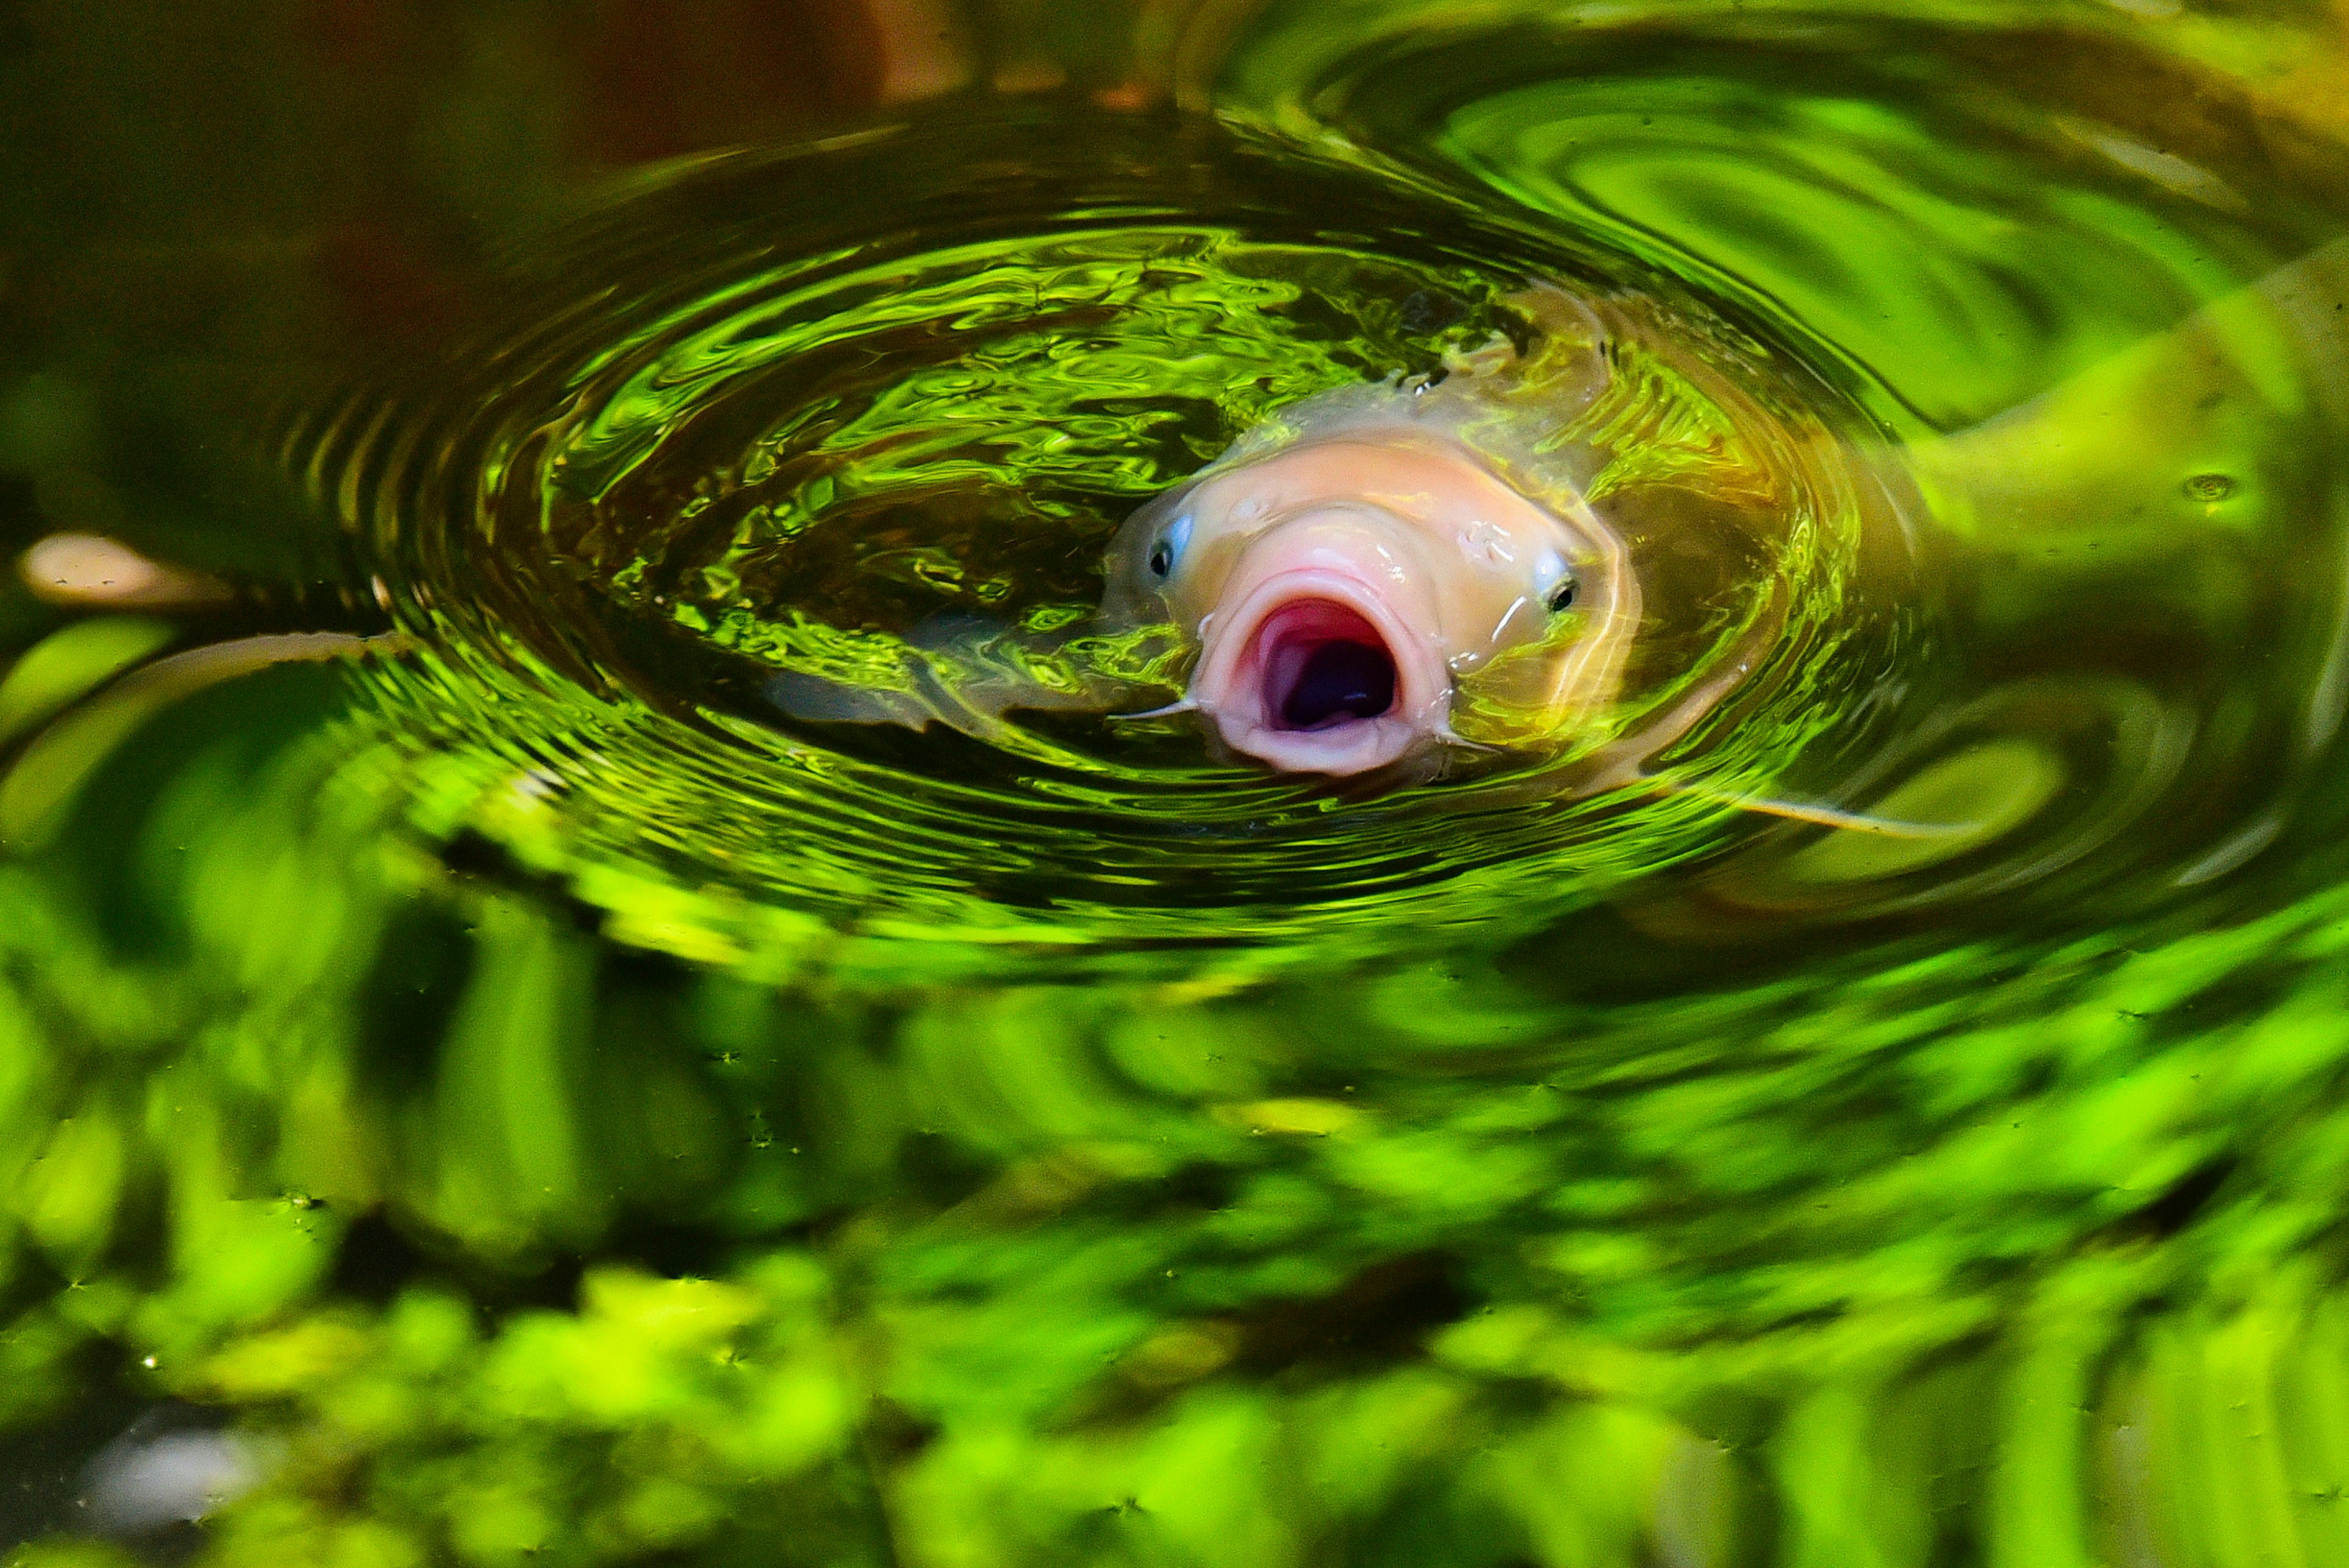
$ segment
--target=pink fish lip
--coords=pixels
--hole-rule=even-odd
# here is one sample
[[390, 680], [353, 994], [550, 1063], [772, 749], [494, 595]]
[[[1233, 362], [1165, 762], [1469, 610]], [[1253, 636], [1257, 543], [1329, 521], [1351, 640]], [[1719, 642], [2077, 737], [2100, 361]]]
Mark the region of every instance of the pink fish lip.
[[1315, 566], [1276, 573], [1256, 585], [1238, 603], [1209, 625], [1190, 695], [1195, 707], [1215, 722], [1227, 745], [1282, 771], [1342, 775], [1368, 772], [1393, 762], [1447, 728], [1451, 675], [1428, 637], [1416, 633], [1376, 585], [1350, 572]]

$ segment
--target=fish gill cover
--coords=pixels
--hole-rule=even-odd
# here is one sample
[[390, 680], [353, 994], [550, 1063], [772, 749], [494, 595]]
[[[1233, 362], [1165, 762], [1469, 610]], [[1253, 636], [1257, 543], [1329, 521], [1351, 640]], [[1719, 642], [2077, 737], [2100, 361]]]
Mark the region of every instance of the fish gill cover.
[[[2349, 919], [2338, 731], [2346, 686], [2341, 99], [2293, 75], [2325, 32], [2186, 8], [1291, 3], [1151, 13], [1134, 69], [1170, 106], [1070, 95], [905, 109], [863, 133], [665, 166], [510, 252], [492, 306], [332, 394], [296, 397], [279, 453], [390, 629], [351, 668], [276, 667], [191, 696], [142, 661], [199, 634], [153, 614], [73, 619], [13, 606], [0, 805], [0, 1396], [30, 1565], [192, 1550], [209, 1563], [2229, 1563], [2349, 1557], [2349, 1309], [2341, 1293]], [[1119, 520], [1300, 399], [1437, 371], [1525, 326], [1509, 300], [1537, 281], [1649, 304], [1768, 421], [1733, 424], [1666, 360], [1639, 364], [1584, 440], [1660, 493], [1743, 440], [1801, 505], [1749, 567], [1789, 606], [1764, 663], [1633, 787], [1582, 796], [1544, 787], [1565, 755], [1484, 757], [1396, 789], [1356, 792], [1214, 761], [1191, 729], [1032, 694], [1179, 690], [1180, 647], [1089, 621]], [[1670, 610], [1632, 702], [1667, 708], [1738, 649], [1755, 599], [1665, 533], [1648, 565]], [[201, 1532], [100, 1543], [86, 1508], [173, 1455], [193, 1468]], [[9, 409], [10, 457], [67, 507], [66, 421], [37, 386]], [[1751, 803], [1828, 805], [1940, 831], [1890, 835], [1754, 814]], [[229, 1445], [171, 1448], [139, 1412], [163, 1400]], [[1867, 475], [1899, 493], [1891, 537], [1867, 518]], [[1773, 468], [1790, 431], [1838, 463]]]

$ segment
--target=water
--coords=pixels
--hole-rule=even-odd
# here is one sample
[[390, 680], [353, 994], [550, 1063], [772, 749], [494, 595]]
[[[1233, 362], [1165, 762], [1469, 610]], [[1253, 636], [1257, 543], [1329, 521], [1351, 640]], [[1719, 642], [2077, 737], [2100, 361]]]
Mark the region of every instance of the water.
[[[2349, 670], [2344, 208], [2343, 46], [2331, 23], [2285, 8], [1291, 3], [1047, 17], [975, 10], [921, 48], [923, 6], [808, 7], [825, 73], [625, 9], [648, 33], [500, 11], [445, 25], [356, 6], [287, 62], [233, 63], [159, 166], [88, 148], [4, 213], [68, 327], [13, 329], [0, 419], [10, 529], [115, 537], [177, 570], [145, 601], [0, 599], [1, 684], [0, 1271], [0, 1523], [35, 1563], [224, 1562], [2221, 1564], [2349, 1556], [2339, 1192], [2349, 896], [2337, 741]], [[1653, 559], [1658, 613], [1612, 727], [1373, 793], [1271, 777], [1217, 759], [1185, 722], [995, 708], [999, 690], [1179, 686], [1179, 650], [1088, 624], [1116, 523], [1270, 412], [1325, 389], [1428, 371], [1504, 330], [1529, 279], [1631, 300], [1712, 369], [1640, 358], [1614, 441], [1621, 504], [1692, 535]], [[233, 36], [146, 37], [109, 74], [98, 25], [33, 10], [24, 68], [105, 88], [128, 135]], [[1758, 667], [1627, 789], [1578, 790], [1575, 766], [1749, 656]], [[971, 732], [833, 722], [810, 693], [962, 705]], [[1960, 829], [1887, 838], [1748, 809], [1824, 805]], [[202, 173], [251, 175], [212, 215]]]

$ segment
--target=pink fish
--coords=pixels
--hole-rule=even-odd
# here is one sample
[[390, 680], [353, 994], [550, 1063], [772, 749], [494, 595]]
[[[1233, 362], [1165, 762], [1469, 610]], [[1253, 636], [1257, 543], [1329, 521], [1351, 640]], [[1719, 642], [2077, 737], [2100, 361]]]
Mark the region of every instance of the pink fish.
[[[1630, 525], [1655, 523], [1654, 491], [1621, 462], [1608, 477], [1629, 508], [1592, 504], [1593, 484], [1615, 460], [1624, 421], [1652, 417], [1653, 389], [1630, 385], [1615, 368], [1636, 347], [1719, 408], [1746, 401], [1692, 357], [1670, 352], [1633, 316], [1541, 286], [1512, 299], [1533, 330], [1524, 350], [1502, 341], [1451, 358], [1445, 375], [1337, 389], [1282, 410], [1192, 480], [1129, 518], [1111, 546], [1102, 618], [1111, 625], [1170, 621], [1197, 648], [1185, 697], [1170, 711], [1196, 711], [1229, 750], [1281, 771], [1350, 776], [1493, 739], [1494, 715], [1504, 715], [1500, 744], [1553, 741], [1616, 702], [1644, 614]], [[1755, 471], [1733, 438], [1705, 432], [1670, 477], [1680, 488], [1754, 494]], [[1466, 735], [1454, 721], [1472, 703], [1486, 722]], [[1675, 733], [1727, 690], [1717, 680]]]

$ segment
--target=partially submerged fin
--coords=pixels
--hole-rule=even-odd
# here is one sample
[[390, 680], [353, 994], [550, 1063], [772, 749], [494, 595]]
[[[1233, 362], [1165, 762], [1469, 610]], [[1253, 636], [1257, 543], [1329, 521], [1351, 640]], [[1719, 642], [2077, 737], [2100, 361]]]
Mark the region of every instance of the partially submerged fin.
[[860, 685], [796, 670], [783, 670], [771, 677], [761, 689], [768, 701], [789, 716], [809, 722], [898, 725], [919, 730], [935, 722], [951, 722], [949, 715], [911, 691]]
[[793, 718], [812, 722], [895, 725], [918, 731], [936, 724], [989, 744], [1003, 744], [1017, 738], [1005, 715], [1014, 711], [1097, 711], [1108, 705], [1112, 691], [1099, 681], [1058, 686], [1040, 677], [1030, 665], [1038, 650], [1022, 644], [1014, 631], [999, 622], [968, 616], [943, 616], [926, 622], [905, 639], [895, 667], [872, 680], [850, 680], [805, 670], [782, 670], [769, 679], [762, 689], [769, 702]]

